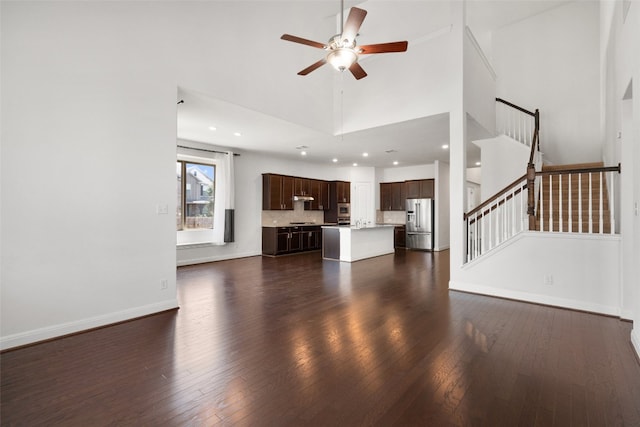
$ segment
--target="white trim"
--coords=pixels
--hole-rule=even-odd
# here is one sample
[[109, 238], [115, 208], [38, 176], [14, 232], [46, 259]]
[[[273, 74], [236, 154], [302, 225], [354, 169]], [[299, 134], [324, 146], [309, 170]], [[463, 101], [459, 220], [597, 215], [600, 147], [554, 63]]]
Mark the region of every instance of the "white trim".
[[631, 332], [630, 339], [631, 337], [631, 342], [634, 349], [639, 359], [640, 357], [640, 335], [638, 332], [638, 328], [634, 328]]
[[178, 250], [183, 249], [202, 248], [220, 246], [224, 246], [228, 243], [222, 242], [216, 243], [211, 241], [207, 241], [205, 242], [183, 243], [177, 244], [176, 247]]
[[112, 313], [92, 317], [76, 321], [59, 324], [6, 336], [0, 338], [0, 350], [4, 350], [15, 347], [30, 344], [87, 330], [137, 318], [173, 309], [179, 308], [178, 302], [176, 298]]
[[465, 32], [466, 36], [467, 36], [480, 57], [491, 76], [494, 81], [496, 80], [497, 76], [489, 60], [486, 56], [479, 43], [478, 42], [469, 26], [465, 26]]
[[543, 295], [486, 286], [468, 283], [449, 281], [449, 289], [477, 294], [510, 299], [571, 309], [615, 316], [620, 317], [620, 309], [619, 307], [596, 304], [570, 299], [560, 298]]
[[254, 252], [239, 253], [231, 255], [221, 255], [205, 257], [201, 258], [185, 259], [177, 261], [177, 265], [178, 267], [198, 264], [219, 261], [257, 256], [261, 256], [262, 252], [256, 251]]

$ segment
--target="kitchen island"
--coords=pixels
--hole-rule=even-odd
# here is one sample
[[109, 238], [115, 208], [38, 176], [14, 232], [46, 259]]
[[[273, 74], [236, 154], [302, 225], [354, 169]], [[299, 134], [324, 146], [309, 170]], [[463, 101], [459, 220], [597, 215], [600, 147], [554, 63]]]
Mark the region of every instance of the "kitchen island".
[[377, 224], [358, 227], [356, 226], [323, 226], [322, 254], [324, 259], [351, 262], [373, 257], [394, 253], [394, 226], [390, 225], [381, 225]]

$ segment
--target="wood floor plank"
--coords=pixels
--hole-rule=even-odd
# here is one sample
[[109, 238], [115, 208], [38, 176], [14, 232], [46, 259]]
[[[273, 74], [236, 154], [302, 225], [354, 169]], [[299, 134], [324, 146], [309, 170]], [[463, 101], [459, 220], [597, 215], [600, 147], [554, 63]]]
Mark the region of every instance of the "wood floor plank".
[[492, 426], [513, 425], [640, 425], [640, 367], [629, 344], [630, 323], [608, 317], [457, 292], [448, 290], [449, 254], [402, 250], [390, 255], [349, 264], [322, 260], [319, 252], [276, 258], [253, 257], [178, 268], [178, 293], [180, 309], [0, 354], [0, 425], [126, 425], [227, 426], [476, 425]]

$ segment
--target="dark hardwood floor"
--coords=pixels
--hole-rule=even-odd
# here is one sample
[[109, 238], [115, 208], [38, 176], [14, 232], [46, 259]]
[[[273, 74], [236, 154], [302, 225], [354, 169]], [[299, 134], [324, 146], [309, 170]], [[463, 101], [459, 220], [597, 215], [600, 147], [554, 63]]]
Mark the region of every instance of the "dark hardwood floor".
[[177, 272], [181, 309], [1, 354], [1, 424], [90, 426], [115, 425], [353, 426], [370, 425], [462, 426], [471, 425], [502, 426], [530, 425], [547, 426], [640, 426], [640, 368], [629, 342], [631, 324], [614, 318], [456, 292], [448, 291], [448, 253], [401, 252], [351, 264], [322, 261], [318, 252], [278, 258], [255, 257], [180, 268]]

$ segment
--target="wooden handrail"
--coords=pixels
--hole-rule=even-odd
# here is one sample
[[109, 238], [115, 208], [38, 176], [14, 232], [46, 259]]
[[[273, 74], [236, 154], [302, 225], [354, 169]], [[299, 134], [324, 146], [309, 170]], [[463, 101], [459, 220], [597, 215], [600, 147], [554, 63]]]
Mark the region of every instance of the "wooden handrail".
[[499, 198], [513, 188], [517, 184], [522, 181], [526, 179], [527, 175], [526, 174], [518, 178], [498, 192], [493, 196], [470, 211], [463, 216], [465, 220], [470, 216], [481, 210], [486, 206], [490, 204], [494, 201]]
[[501, 98], [494, 99], [498, 102], [502, 103], [522, 112], [531, 116], [535, 117], [535, 113], [525, 109]]
[[621, 172], [621, 166], [620, 162], [617, 166], [601, 167], [584, 168], [570, 169], [552, 170], [544, 171], [536, 171], [536, 176], [556, 175], [565, 174], [575, 174], [588, 173], [611, 172]]

